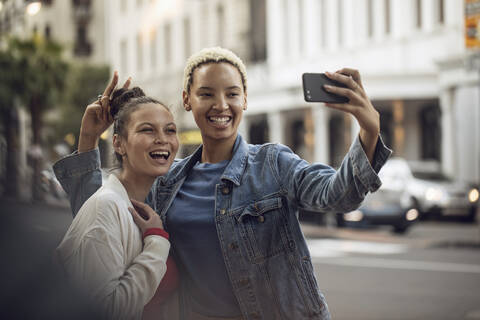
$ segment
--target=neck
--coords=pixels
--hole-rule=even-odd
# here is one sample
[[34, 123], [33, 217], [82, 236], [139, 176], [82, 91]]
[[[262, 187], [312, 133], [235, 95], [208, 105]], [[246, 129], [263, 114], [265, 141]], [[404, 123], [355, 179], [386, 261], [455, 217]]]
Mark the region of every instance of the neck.
[[203, 144], [201, 160], [202, 162], [211, 163], [217, 163], [225, 160], [229, 160], [232, 158], [233, 150], [234, 145], [236, 140], [236, 135], [232, 138], [219, 141], [220, 140], [215, 140], [203, 139]]
[[152, 185], [155, 180], [155, 177], [148, 176], [146, 175], [134, 174], [126, 170], [122, 170], [118, 177], [120, 181], [126, 189], [129, 198], [134, 199], [141, 202], [144, 202], [150, 190]]

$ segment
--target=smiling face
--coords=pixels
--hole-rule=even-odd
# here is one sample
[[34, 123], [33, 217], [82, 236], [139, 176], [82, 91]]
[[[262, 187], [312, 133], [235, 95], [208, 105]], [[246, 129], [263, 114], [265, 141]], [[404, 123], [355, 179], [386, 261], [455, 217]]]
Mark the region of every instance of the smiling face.
[[114, 147], [116, 152], [122, 155], [122, 169], [129, 175], [133, 174], [152, 177], [156, 177], [167, 173], [175, 157], [179, 144], [176, 132], [176, 126], [172, 115], [165, 107], [160, 104], [154, 103], [139, 104], [139, 108], [130, 114], [124, 136], [114, 135]]
[[242, 117], [243, 111], [247, 108], [246, 95], [240, 73], [236, 67], [229, 63], [223, 62], [218, 63], [212, 62], [200, 66], [194, 70], [192, 77], [193, 81], [189, 93], [183, 92], [184, 107], [188, 111], [192, 111], [195, 121], [201, 132], [204, 143], [219, 142], [229, 141], [233, 144], [237, 135], [238, 127]]

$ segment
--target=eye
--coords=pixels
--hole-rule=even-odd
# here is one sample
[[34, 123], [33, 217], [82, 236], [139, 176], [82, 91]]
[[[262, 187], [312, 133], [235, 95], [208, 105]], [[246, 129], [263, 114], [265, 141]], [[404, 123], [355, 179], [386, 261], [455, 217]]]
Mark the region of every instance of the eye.
[[140, 132], [151, 132], [154, 130], [151, 128], [144, 128], [140, 129]]
[[228, 96], [233, 97], [235, 97], [239, 95], [238, 93], [232, 92], [233, 93], [229, 93]]
[[213, 95], [210, 93], [200, 93], [200, 96], [203, 97], [210, 97]]
[[167, 128], [167, 132], [173, 134], [175, 134], [177, 132], [176, 128]]

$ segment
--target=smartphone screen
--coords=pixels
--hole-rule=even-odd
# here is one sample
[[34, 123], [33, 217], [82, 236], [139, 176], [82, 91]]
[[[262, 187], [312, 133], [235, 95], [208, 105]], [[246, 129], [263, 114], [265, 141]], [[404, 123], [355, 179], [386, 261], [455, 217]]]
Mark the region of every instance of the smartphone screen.
[[304, 73], [302, 76], [303, 89], [305, 101], [310, 102], [340, 103], [345, 103], [349, 101], [349, 98], [331, 93], [327, 92], [322, 86], [326, 84], [334, 86], [344, 87], [346, 88], [347, 86], [339, 82], [330, 79], [323, 73]]

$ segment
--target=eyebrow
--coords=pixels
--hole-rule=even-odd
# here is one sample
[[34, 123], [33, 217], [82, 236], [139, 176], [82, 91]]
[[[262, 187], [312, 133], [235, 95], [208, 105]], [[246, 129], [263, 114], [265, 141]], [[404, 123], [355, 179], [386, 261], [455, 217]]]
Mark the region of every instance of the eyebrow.
[[[149, 122], [144, 122], [140, 123], [137, 127], [139, 127], [143, 125], [149, 125], [154, 127], [155, 125]], [[177, 125], [173, 122], [169, 122], [171, 123], [168, 123], [164, 126], [168, 126], [172, 125], [176, 126]]]
[[[201, 87], [200, 87], [196, 90], [215, 90], [211, 87], [203, 86]], [[234, 86], [227, 87], [226, 89], [241, 89], [241, 87], [239, 86], [234, 85]]]

